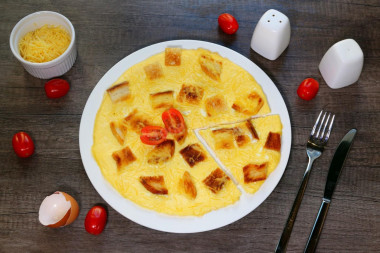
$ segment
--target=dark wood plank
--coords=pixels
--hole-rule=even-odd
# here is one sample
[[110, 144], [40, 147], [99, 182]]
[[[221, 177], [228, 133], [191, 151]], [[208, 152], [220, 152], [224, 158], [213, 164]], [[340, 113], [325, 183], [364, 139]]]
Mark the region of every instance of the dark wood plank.
[[[358, 134], [338, 184], [318, 247], [317, 252], [378, 252], [380, 245], [380, 158], [379, 154], [380, 96], [379, 68], [380, 64], [380, 5], [378, 1], [300, 1], [151, 1], [32, 1], [0, 1], [0, 40], [0, 71], [2, 79], [0, 83], [0, 162], [0, 252], [126, 252], [195, 252], [273, 252], [278, 241], [306, 166], [305, 142], [318, 112], [324, 106], [338, 114], [330, 142], [322, 157], [315, 162], [311, 177], [288, 247], [288, 252], [302, 252], [319, 208], [329, 165], [335, 149], [343, 135], [351, 128], [357, 127]], [[143, 47], [159, 42], [174, 39], [195, 39], [213, 42], [230, 48], [249, 58], [270, 76], [284, 97], [292, 122], [292, 150], [287, 168], [280, 182], [268, 199], [254, 211], [237, 222], [216, 230], [195, 234], [174, 234], [158, 232], [141, 226], [125, 218], [108, 206], [109, 219], [105, 232], [98, 236], [93, 236], [85, 232], [83, 224], [86, 213], [96, 203], [106, 204], [92, 186], [84, 170], [79, 153], [78, 134], [81, 115], [87, 99], [99, 79], [115, 64], [129, 54]], [[63, 78], [71, 82], [71, 89], [66, 97], [56, 100], [47, 99], [43, 89], [45, 81], [30, 76], [14, 58], [9, 48], [9, 35], [14, 25], [23, 17], [38, 10], [54, 10], [71, 19], [77, 34], [78, 58], [74, 66]], [[332, 90], [326, 85], [318, 70], [318, 65], [323, 55], [332, 44], [346, 38], [353, 38], [361, 45], [365, 56], [363, 71], [358, 83], [342, 89]], [[289, 47], [276, 61], [269, 61], [252, 51], [249, 46], [254, 27], [263, 13], [273, 7], [289, 16], [292, 27], [292, 35]], [[43, 198], [57, 190], [67, 191], [78, 200], [81, 210], [78, 220], [71, 225], [61, 229], [44, 228], [38, 221], [38, 209]], [[19, 130], [29, 131], [36, 143], [36, 152], [30, 159], [20, 159], [14, 154], [11, 145], [11, 136]], [[301, 101], [295, 93], [299, 83], [307, 77], [315, 77], [320, 83], [320, 91], [313, 101]], [[221, 32], [217, 24], [217, 16], [225, 11], [235, 15], [240, 25], [239, 31], [232, 37]]]

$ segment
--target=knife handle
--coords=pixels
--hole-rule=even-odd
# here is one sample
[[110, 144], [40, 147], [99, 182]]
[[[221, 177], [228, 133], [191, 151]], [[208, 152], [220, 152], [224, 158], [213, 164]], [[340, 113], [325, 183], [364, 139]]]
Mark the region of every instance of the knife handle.
[[327, 215], [330, 204], [331, 201], [327, 199], [323, 198], [322, 203], [319, 210], [318, 215], [315, 222], [304, 251], [304, 253], [311, 253], [315, 252], [318, 242], [324, 223], [325, 219]]

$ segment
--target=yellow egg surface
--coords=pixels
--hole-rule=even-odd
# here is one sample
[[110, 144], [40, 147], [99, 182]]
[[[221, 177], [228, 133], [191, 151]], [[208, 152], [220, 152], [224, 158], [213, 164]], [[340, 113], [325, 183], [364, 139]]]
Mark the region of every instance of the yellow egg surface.
[[[275, 170], [280, 160], [281, 155], [280, 151], [266, 148], [265, 147], [269, 132], [282, 134], [282, 124], [279, 115], [271, 115], [263, 117], [255, 118], [250, 120], [257, 134], [259, 139], [255, 139], [247, 128], [246, 121], [240, 123], [223, 125], [218, 127], [198, 131], [225, 167], [233, 176], [246, 192], [251, 193], [255, 193], [265, 181], [265, 179], [247, 183], [245, 182], [244, 177], [243, 168], [249, 164], [253, 164], [258, 165], [267, 163], [266, 171], [265, 175], [267, 176]], [[217, 145], [220, 138], [217, 134], [213, 133], [214, 130], [218, 131], [218, 129], [234, 129], [238, 128], [242, 130], [242, 133], [248, 136], [247, 143], [239, 147], [235, 139], [232, 142], [232, 147], [226, 148], [221, 148]]]
[[[224, 122], [234, 122], [255, 115], [264, 115], [270, 112], [266, 97], [261, 88], [250, 74], [239, 66], [215, 53], [202, 49], [189, 50], [181, 49], [181, 62], [179, 66], [165, 66], [165, 51], [148, 58], [126, 70], [110, 87], [126, 82], [130, 93], [126, 98], [116, 102], [105, 92], [102, 103], [98, 111], [95, 122], [94, 129], [92, 152], [104, 176], [119, 193], [126, 198], [143, 207], [165, 214], [183, 216], [200, 216], [206, 213], [232, 204], [239, 200], [241, 193], [231, 179], [227, 180], [220, 191], [216, 193], [211, 191], [203, 181], [219, 166], [193, 133], [193, 129], [217, 125]], [[172, 106], [182, 113], [188, 130], [188, 134], [184, 142], [180, 144], [175, 140], [175, 149], [173, 157], [164, 163], [156, 164], [147, 163], [147, 156], [155, 147], [141, 143], [139, 132], [127, 127], [124, 141], [118, 141], [110, 127], [111, 122], [118, 124], [131, 115], [137, 115], [149, 121], [149, 125], [164, 127], [161, 117], [162, 113], [167, 108], [155, 108], [151, 95], [169, 91], [173, 95]], [[198, 144], [202, 147], [206, 158], [191, 168], [178, 151], [192, 144]], [[146, 189], [140, 181], [141, 177], [163, 176], [167, 194], [154, 194]], [[215, 79], [206, 74], [201, 65], [200, 60], [202, 56], [210, 57], [221, 64], [221, 73], [219, 78]], [[128, 146], [136, 159], [119, 169], [112, 154]], [[181, 100], [180, 95], [184, 85], [190, 85], [200, 87], [202, 92], [198, 99], [197, 103]], [[195, 198], [189, 197], [184, 191], [181, 181], [186, 170], [190, 174], [196, 189], [197, 194]], [[224, 108], [222, 112], [209, 114], [206, 103], [216, 95], [223, 100]], [[160, 66], [161, 75], [157, 78], [148, 78], [146, 66]], [[256, 104], [258, 96], [261, 104], [256, 111], [245, 108], [246, 100], [251, 98], [253, 93], [256, 100], [248, 101]], [[167, 139], [174, 139], [170, 133]], [[233, 159], [239, 160], [240, 156]]]
[[[190, 131], [189, 135], [183, 145], [176, 145], [175, 150], [175, 154], [171, 160], [162, 165], [154, 165], [148, 164], [145, 158], [147, 154], [153, 147], [142, 143], [137, 134], [131, 133], [128, 137], [128, 144], [137, 158], [137, 160], [119, 172], [112, 157], [112, 152], [121, 148], [120, 144], [114, 141], [114, 136], [110, 133], [108, 124], [104, 124], [99, 120], [96, 124], [96, 129], [103, 129], [96, 134], [94, 138], [99, 137], [99, 142], [94, 143], [93, 150], [93, 154], [101, 169], [104, 176], [121, 195], [143, 207], [171, 215], [178, 215], [183, 216], [187, 215], [200, 216], [210, 211], [232, 204], [238, 200], [241, 193], [230, 179], [221, 191], [215, 194], [206, 187], [202, 181], [214, 170], [218, 167], [217, 163], [207, 154], [205, 160], [191, 168], [178, 153], [178, 150], [190, 144], [199, 142], [195, 135]], [[163, 176], [168, 190], [168, 195], [156, 195], [146, 190], [139, 181], [139, 176]], [[192, 199], [183, 193], [180, 181], [185, 171], [189, 172], [194, 181], [197, 192], [196, 198]], [[99, 115], [100, 118], [106, 117], [106, 115]]]

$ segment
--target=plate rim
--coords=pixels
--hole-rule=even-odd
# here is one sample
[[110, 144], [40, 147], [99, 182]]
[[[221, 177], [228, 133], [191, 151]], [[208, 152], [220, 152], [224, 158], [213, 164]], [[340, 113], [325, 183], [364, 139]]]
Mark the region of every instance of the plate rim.
[[[209, 42], [197, 40], [172, 40], [156, 43], [140, 49], [126, 56], [108, 70], [98, 82], [88, 98], [81, 117], [79, 132], [79, 143], [81, 159], [87, 175], [98, 194], [113, 208], [122, 215], [140, 225], [159, 231], [175, 233], [194, 233], [212, 230], [228, 225], [246, 216], [264, 202], [275, 189], [283, 175], [289, 159], [292, 139], [290, 117], [284, 99], [274, 83], [266, 73], [252, 61], [239, 53], [221, 45]], [[103, 176], [100, 169], [92, 155], [93, 133], [96, 114], [100, 106], [105, 90], [121, 76], [127, 69], [153, 55], [162, 52], [169, 46], [179, 46], [185, 49], [203, 48], [218, 53], [223, 57], [227, 58], [243, 68], [251, 74], [262, 88], [267, 98], [272, 114], [279, 114], [283, 126], [281, 156], [279, 164], [255, 194], [247, 194], [239, 188], [242, 192], [240, 199], [235, 204], [207, 213], [202, 216], [171, 216], [141, 207], [120, 195]], [[267, 91], [271, 91], [270, 97]]]

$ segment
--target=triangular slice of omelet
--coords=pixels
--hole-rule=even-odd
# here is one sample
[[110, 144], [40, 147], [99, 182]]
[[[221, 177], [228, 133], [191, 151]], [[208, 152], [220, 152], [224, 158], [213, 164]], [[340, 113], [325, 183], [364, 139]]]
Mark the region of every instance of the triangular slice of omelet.
[[257, 191], [269, 175], [270, 173], [274, 171], [280, 161], [281, 149], [282, 124], [279, 115], [270, 115], [268, 116], [251, 119], [238, 123], [221, 125], [217, 127], [199, 130], [199, 133], [227, 170], [243, 188], [247, 193], [253, 193]]

